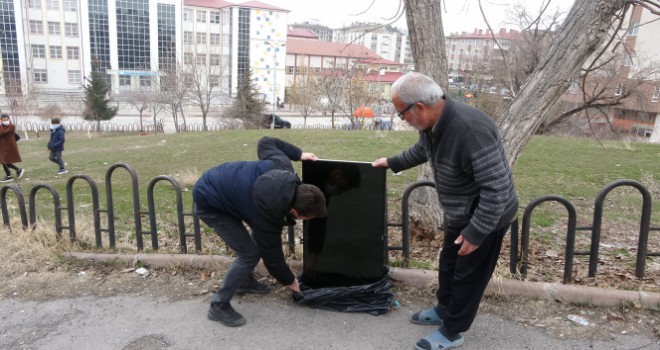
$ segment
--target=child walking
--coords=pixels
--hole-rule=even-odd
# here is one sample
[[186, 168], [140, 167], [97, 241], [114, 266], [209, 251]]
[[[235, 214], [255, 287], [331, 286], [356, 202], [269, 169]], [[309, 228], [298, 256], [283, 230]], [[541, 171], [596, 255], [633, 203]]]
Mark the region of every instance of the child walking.
[[61, 121], [60, 118], [52, 118], [51, 123], [50, 132], [51, 130], [50, 140], [47, 147], [50, 152], [49, 159], [53, 162], [59, 165], [59, 169], [57, 174], [66, 174], [68, 171], [62, 158], [62, 153], [64, 149], [65, 137], [65, 131], [64, 126], [60, 125]]

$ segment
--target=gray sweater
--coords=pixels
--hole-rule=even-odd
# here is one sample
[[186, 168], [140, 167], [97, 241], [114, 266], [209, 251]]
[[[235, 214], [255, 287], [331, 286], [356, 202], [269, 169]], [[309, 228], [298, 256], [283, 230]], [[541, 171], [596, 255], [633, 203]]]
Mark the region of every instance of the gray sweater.
[[388, 159], [389, 166], [395, 173], [421, 164], [430, 160], [439, 200], [445, 212], [445, 225], [452, 227], [463, 227], [460, 234], [472, 244], [480, 245], [488, 234], [509, 224], [517, 213], [518, 201], [512, 177], [496, 125], [486, 114], [475, 108], [460, 102], [447, 98], [441, 115], [432, 129], [418, 132], [420, 136], [417, 143], [402, 153]]

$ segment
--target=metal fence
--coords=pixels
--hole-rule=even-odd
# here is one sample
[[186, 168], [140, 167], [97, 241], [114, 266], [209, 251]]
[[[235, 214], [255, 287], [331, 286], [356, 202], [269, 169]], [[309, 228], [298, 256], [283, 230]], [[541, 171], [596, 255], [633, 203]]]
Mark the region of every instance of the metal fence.
[[[195, 253], [202, 253], [200, 221], [195, 213], [194, 204], [190, 211], [185, 211], [183, 201], [183, 189], [176, 179], [165, 175], [158, 176], [149, 181], [147, 188], [147, 211], [143, 210], [140, 203], [138, 179], [135, 169], [127, 163], [117, 163], [110, 166], [105, 175], [106, 207], [101, 209], [98, 186], [95, 181], [87, 175], [79, 174], [70, 177], [65, 186], [67, 204], [62, 205], [58, 191], [51, 185], [46, 183], [37, 184], [29, 191], [27, 211], [24, 191], [17, 184], [8, 184], [0, 188], [0, 208], [4, 225], [11, 229], [8, 201], [8, 192], [12, 191], [16, 198], [16, 203], [23, 229], [27, 230], [35, 227], [37, 218], [36, 196], [38, 192], [47, 191], [51, 195], [55, 230], [59, 239], [66, 230], [72, 242], [76, 240], [75, 203], [73, 188], [74, 182], [83, 181], [88, 185], [91, 194], [95, 242], [97, 248], [103, 247], [103, 242], [107, 239], [109, 247], [114, 248], [116, 243], [115, 215], [112, 185], [113, 174], [119, 169], [127, 171], [131, 179], [132, 209], [137, 249], [141, 252], [145, 247], [144, 236], [148, 236], [152, 250], [157, 250], [159, 245], [154, 188], [160, 182], [169, 183], [174, 190], [174, 197], [176, 204], [176, 225], [178, 233], [180, 253], [188, 253], [188, 240], [192, 239]], [[595, 277], [597, 270], [604, 200], [613, 189], [626, 186], [637, 189], [642, 196], [642, 203], [637, 250], [635, 276], [640, 279], [644, 277], [646, 258], [650, 256], [660, 256], [660, 252], [648, 252], [648, 240], [650, 231], [660, 231], [660, 227], [650, 225], [651, 218], [652, 200], [650, 192], [640, 183], [632, 180], [617, 180], [605, 186], [598, 194], [594, 204], [593, 225], [584, 227], [577, 227], [577, 214], [575, 208], [569, 200], [557, 195], [544, 195], [533, 200], [526, 206], [522, 219], [522, 229], [519, 233], [519, 223], [517, 218], [511, 225], [510, 272], [526, 278], [529, 267], [530, 222], [533, 211], [541, 204], [547, 202], [557, 202], [565, 207], [568, 215], [563, 282], [569, 284], [572, 280], [572, 268], [575, 255], [589, 255], [589, 277]], [[402, 216], [400, 222], [389, 222], [388, 227], [401, 227], [402, 238], [400, 246], [386, 246], [387, 251], [401, 251], [403, 267], [407, 267], [410, 260], [410, 213], [409, 196], [415, 189], [426, 186], [435, 187], [434, 181], [421, 181], [412, 184], [404, 192], [402, 198]], [[575, 251], [575, 237], [578, 230], [591, 231], [590, 251]], [[291, 253], [295, 248], [294, 227], [289, 225], [287, 244]], [[192, 222], [192, 232], [187, 232], [186, 218]], [[148, 230], [143, 230], [142, 223], [146, 216], [148, 223]], [[102, 216], [104, 214], [107, 227], [102, 227]], [[65, 213], [67, 219], [65, 224], [62, 218]]]

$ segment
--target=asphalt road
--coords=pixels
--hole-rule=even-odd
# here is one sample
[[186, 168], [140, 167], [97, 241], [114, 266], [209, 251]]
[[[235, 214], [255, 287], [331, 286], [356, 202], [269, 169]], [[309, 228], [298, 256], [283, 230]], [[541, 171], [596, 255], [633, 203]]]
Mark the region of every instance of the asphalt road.
[[[207, 301], [204, 297], [173, 301], [142, 296], [124, 295], [106, 298], [88, 297], [72, 299], [59, 299], [41, 303], [25, 301], [9, 298], [0, 301], [0, 349], [92, 349], [96, 350], [223, 349], [412, 349], [415, 342], [432, 331], [433, 326], [420, 326], [409, 323], [406, 319], [423, 305], [404, 305], [383, 315], [350, 314], [307, 308], [270, 296], [247, 296], [234, 299], [233, 304], [249, 321], [244, 327], [230, 328], [206, 319]], [[657, 349], [658, 341], [635, 335], [617, 335], [615, 341], [561, 340], [544, 334], [533, 328], [500, 318], [496, 315], [480, 313], [470, 331], [465, 334], [466, 341], [462, 349]]]

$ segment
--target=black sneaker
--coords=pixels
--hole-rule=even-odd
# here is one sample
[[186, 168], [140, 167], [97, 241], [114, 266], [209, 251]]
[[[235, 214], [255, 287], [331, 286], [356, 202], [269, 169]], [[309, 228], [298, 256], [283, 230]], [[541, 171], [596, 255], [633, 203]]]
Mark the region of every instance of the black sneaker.
[[24, 169], [19, 169], [17, 172], [17, 179], [23, 178], [22, 177], [24, 174]]
[[255, 294], [266, 294], [270, 292], [271, 288], [267, 284], [259, 282], [253, 278], [248, 278], [243, 284], [242, 286], [238, 288], [237, 293], [240, 294], [248, 294], [246, 293]]
[[239, 313], [235, 311], [229, 303], [211, 303], [207, 316], [209, 320], [217, 321], [221, 323], [226, 326], [233, 327], [241, 326], [246, 323], [246, 319]]
[[10, 174], [10, 176], [6, 176], [4, 179], [0, 180], [0, 182], [8, 182], [13, 180], [13, 178]]

